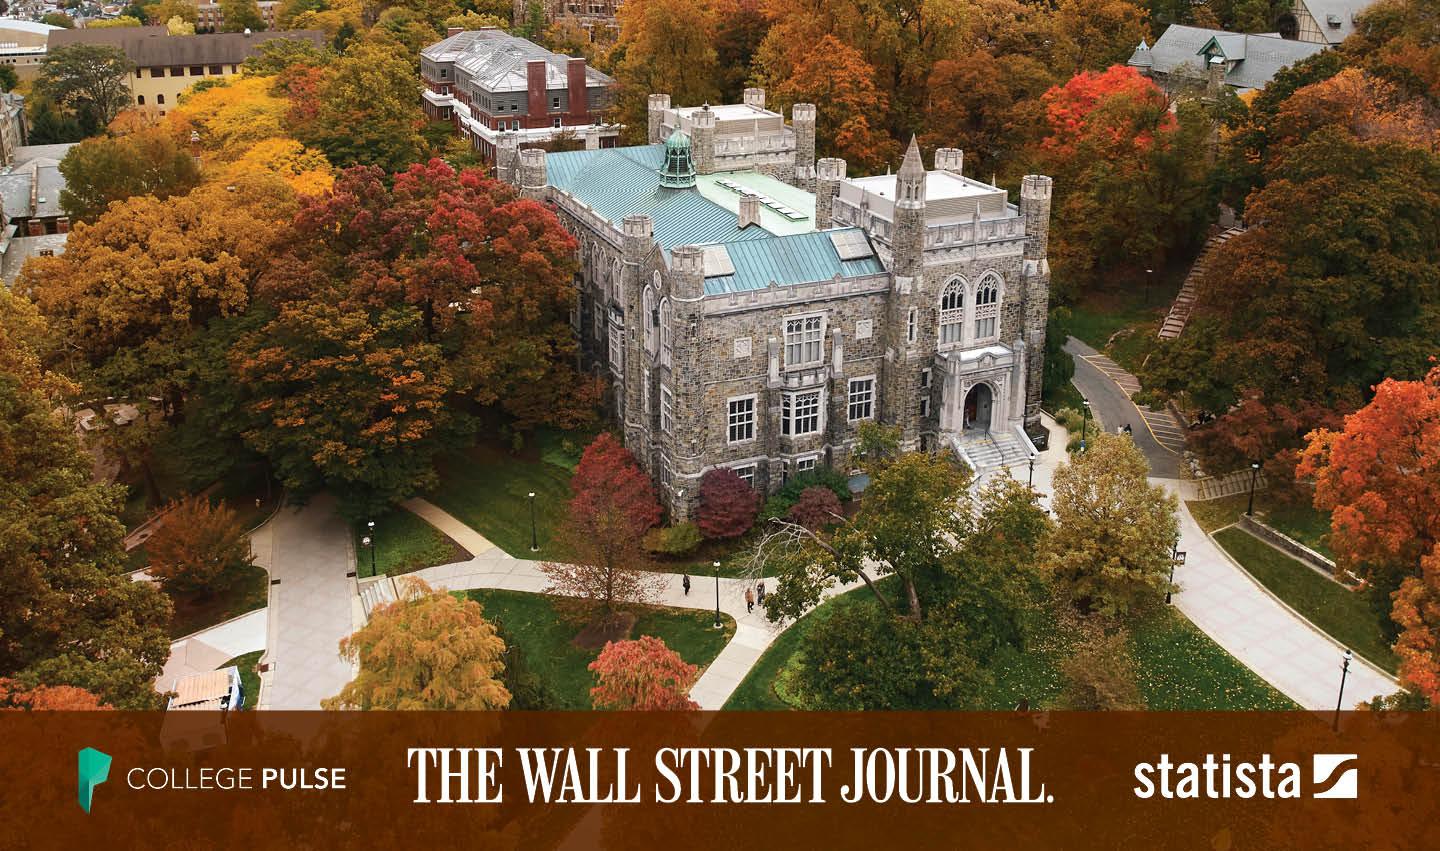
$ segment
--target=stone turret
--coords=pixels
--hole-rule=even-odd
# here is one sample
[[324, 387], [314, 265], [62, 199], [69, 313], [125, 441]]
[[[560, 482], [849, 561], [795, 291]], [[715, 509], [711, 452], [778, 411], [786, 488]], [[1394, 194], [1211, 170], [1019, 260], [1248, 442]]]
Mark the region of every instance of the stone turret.
[[959, 175], [963, 175], [964, 155], [963, 150], [955, 148], [938, 148], [934, 153], [934, 170], [950, 172]]
[[753, 87], [744, 89], [743, 97], [743, 101], [745, 105], [764, 110], [766, 101], [766, 89]]
[[1025, 306], [1023, 344], [1026, 395], [1024, 410], [1026, 431], [1033, 435], [1043, 432], [1040, 422], [1040, 400], [1043, 381], [1044, 349], [1050, 278], [1047, 254], [1053, 179], [1043, 175], [1026, 175], [1022, 180], [1019, 206], [1027, 236], [1023, 254], [1023, 285], [1025, 289]]
[[[935, 351], [933, 318], [936, 294], [927, 287], [924, 275], [924, 251], [926, 216], [926, 172], [917, 141], [913, 137], [896, 178], [894, 221], [889, 240], [892, 252], [893, 289], [888, 300], [885, 328], [886, 361], [879, 398], [912, 400], [919, 398], [921, 373]], [[883, 422], [901, 428], [901, 447], [911, 451], [919, 447], [922, 434], [927, 430], [927, 421], [921, 418], [918, 405], [882, 405]], [[913, 339], [908, 332], [913, 319], [917, 332]]]
[[545, 197], [548, 182], [546, 163], [546, 152], [540, 148], [527, 148], [520, 151], [520, 188], [522, 197], [541, 200]]
[[709, 174], [715, 172], [715, 151], [716, 115], [706, 103], [692, 114], [691, 155], [696, 174]]
[[648, 103], [648, 143], [653, 144], [660, 143], [663, 139], [663, 122], [664, 114], [670, 107], [670, 96], [666, 94], [649, 94]]
[[519, 162], [518, 139], [516, 135], [508, 132], [500, 133], [497, 143], [496, 165], [498, 181], [519, 187]]
[[847, 163], [843, 158], [823, 158], [817, 162], [816, 204], [815, 223], [817, 230], [826, 230], [833, 226], [833, 203], [839, 192], [840, 184], [846, 177]]
[[1223, 89], [1227, 69], [1225, 59], [1220, 56], [1213, 56], [1208, 60], [1207, 75], [1207, 97], [1218, 100]]
[[798, 103], [792, 106], [792, 126], [796, 139], [794, 186], [814, 192], [816, 176], [815, 168], [816, 138], [816, 108], [814, 104]]
[[690, 245], [672, 248], [670, 262], [670, 286], [673, 320], [671, 329], [672, 353], [669, 385], [673, 400], [674, 426], [668, 440], [675, 481], [685, 492], [683, 499], [672, 500], [671, 513], [682, 520], [697, 500], [699, 477], [703, 469], [707, 448], [707, 434], [704, 398], [706, 383], [702, 374], [702, 365], [708, 357], [701, 314], [704, 295], [704, 276], [703, 251], [699, 246]]
[[896, 179], [894, 225], [891, 245], [894, 256], [894, 273], [901, 278], [918, 278], [923, 272], [923, 260], [927, 175], [916, 137], [913, 136]]
[[653, 249], [653, 225], [650, 216], [632, 215], [624, 218], [622, 225], [622, 252], [623, 264], [617, 289], [626, 317], [643, 317], [640, 322], [632, 321], [625, 323], [623, 343], [623, 397], [616, 408], [624, 426], [626, 445], [636, 447], [636, 456], [648, 459], [648, 453], [642, 452], [650, 426], [646, 413], [654, 410], [653, 404], [647, 404], [646, 393], [655, 393], [644, 378], [652, 355], [644, 349], [644, 342], [643, 293], [646, 283], [647, 262]]

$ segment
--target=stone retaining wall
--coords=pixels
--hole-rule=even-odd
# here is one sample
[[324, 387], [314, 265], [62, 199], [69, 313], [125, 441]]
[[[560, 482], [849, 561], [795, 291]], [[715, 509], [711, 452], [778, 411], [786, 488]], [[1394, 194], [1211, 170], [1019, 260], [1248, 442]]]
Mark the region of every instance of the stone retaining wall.
[[1242, 529], [1329, 578], [1343, 584], [1334, 562], [1321, 554], [1253, 517], [1242, 514], [1237, 524]]

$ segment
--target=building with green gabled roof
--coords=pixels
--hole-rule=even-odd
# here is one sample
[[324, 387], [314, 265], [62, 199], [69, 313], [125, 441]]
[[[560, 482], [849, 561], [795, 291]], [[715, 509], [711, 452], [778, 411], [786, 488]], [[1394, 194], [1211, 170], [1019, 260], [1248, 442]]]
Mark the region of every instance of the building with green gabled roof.
[[896, 174], [849, 179], [843, 159], [813, 160], [815, 107], [798, 103], [793, 125], [764, 108], [764, 91], [750, 89], [743, 104], [670, 109], [668, 96], [653, 95], [649, 145], [549, 153], [501, 136], [497, 161], [498, 176], [552, 208], [579, 245], [577, 328], [588, 362], [611, 380], [613, 410], [629, 448], [653, 476], [673, 519], [685, 519], [698, 501], [700, 479], [709, 469], [728, 467], [762, 493], [773, 492], [792, 476], [824, 464], [849, 473], [858, 426], [871, 419], [899, 427], [906, 449], [955, 452], [978, 470], [1024, 462], [1044, 435], [1038, 414], [1049, 281], [1047, 246], [1051, 182], [1047, 176], [1026, 176], [1017, 206], [1005, 190], [964, 175], [962, 152], [939, 148], [928, 171], [913, 140]]

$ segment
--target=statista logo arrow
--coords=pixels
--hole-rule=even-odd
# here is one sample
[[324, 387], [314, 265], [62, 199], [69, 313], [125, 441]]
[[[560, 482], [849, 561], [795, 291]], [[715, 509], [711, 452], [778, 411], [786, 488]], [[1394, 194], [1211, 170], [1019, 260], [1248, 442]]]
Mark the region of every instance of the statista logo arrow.
[[1313, 754], [1312, 793], [1313, 798], [1352, 799], [1358, 798], [1358, 758], [1356, 754], [1318, 754]]
[[96, 749], [88, 747], [78, 751], [78, 803], [87, 814], [91, 811], [93, 796], [96, 787], [107, 780], [112, 760], [110, 756]]

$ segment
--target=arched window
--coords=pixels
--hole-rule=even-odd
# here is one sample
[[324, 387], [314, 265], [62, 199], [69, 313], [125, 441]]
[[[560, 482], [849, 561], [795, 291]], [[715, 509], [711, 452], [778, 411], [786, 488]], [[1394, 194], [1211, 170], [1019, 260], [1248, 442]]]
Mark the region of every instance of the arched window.
[[622, 274], [622, 266], [621, 262], [618, 258], [613, 261], [611, 278], [612, 296], [617, 303], [624, 304], [624, 293], [622, 283], [623, 279]]
[[948, 283], [941, 295], [939, 317], [939, 341], [941, 345], [961, 343], [964, 316], [964, 305], [965, 295], [964, 282], [958, 278]]
[[981, 280], [976, 293], [974, 319], [974, 336], [976, 341], [984, 341], [996, 337], [998, 328], [999, 302], [999, 278], [992, 275]]
[[145, 95], [137, 95], [137, 105], [141, 106], [145, 105]]
[[653, 355], [655, 353], [659, 322], [659, 313], [656, 301], [654, 287], [647, 285], [643, 293], [642, 318], [644, 325], [644, 343], [646, 352]]
[[670, 302], [668, 298], [663, 298], [660, 303], [659, 314], [660, 332], [661, 364], [667, 367], [671, 365], [672, 347], [672, 311]]
[[162, 94], [158, 94], [156, 97], [157, 104], [162, 105], [165, 103], [165, 96]]

